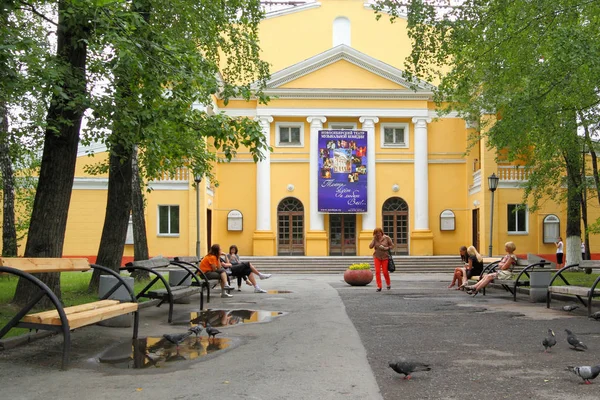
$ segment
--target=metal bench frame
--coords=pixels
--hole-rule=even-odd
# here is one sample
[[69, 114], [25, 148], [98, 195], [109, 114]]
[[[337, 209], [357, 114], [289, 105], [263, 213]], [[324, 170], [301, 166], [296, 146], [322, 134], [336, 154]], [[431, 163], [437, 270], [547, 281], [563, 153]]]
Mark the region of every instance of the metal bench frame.
[[[588, 291], [587, 304], [584, 300], [581, 295], [577, 294], [568, 294], [573, 295], [588, 309], [588, 316], [592, 315], [592, 301], [594, 297], [599, 297], [600, 293], [595, 294], [596, 289], [600, 283], [600, 276], [596, 279], [590, 288], [582, 286], [571, 285], [566, 278], [562, 274], [563, 272], [573, 268], [577, 268], [581, 265], [578, 263], [575, 264], [568, 265], [557, 271], [553, 278], [551, 280], [549, 284], [549, 288], [547, 296], [547, 303], [546, 301], [547, 308], [550, 308], [551, 298], [551, 289], [552, 285], [556, 279], [560, 277], [564, 284], [566, 284], [562, 286], [569, 286], [575, 288], [580, 288], [584, 289]], [[581, 266], [584, 268], [600, 269], [600, 262], [599, 264], [583, 265]]]
[[[37, 295], [16, 314], [0, 331], [0, 338], [4, 337], [12, 327], [40, 330], [45, 330], [63, 333], [63, 352], [61, 369], [66, 370], [69, 366], [71, 345], [70, 334], [71, 330], [68, 319], [63, 306], [58, 298], [48, 286], [32, 274], [18, 269], [6, 266], [0, 266], [0, 273], [8, 273], [27, 280], [37, 286], [40, 290]], [[44, 296], [47, 296], [53, 304], [57, 311], [61, 321], [61, 325], [54, 325], [38, 323], [21, 322], [22, 318], [27, 315]], [[131, 302], [138, 303], [132, 289], [128, 286], [123, 278], [116, 272], [106, 267], [95, 264], [90, 264], [91, 268], [99, 270], [107, 274], [114, 276], [119, 281], [99, 300], [105, 300], [123, 285], [129, 293], [131, 298]], [[134, 315], [133, 339], [137, 339], [139, 324], [139, 310], [135, 310]]]
[[[169, 260], [166, 260], [170, 263], [164, 266], [167, 267], [172, 265], [186, 271], [187, 273], [184, 278], [179, 281], [176, 285], [170, 285], [161, 273], [149, 267], [134, 265], [133, 262], [128, 263], [120, 270], [126, 270], [131, 273], [135, 270], [142, 270], [156, 276], [136, 295], [137, 299], [141, 298], [158, 299], [160, 300], [156, 307], [160, 307], [167, 300], [169, 304], [168, 323], [172, 323], [173, 316], [174, 300], [176, 299], [177, 287], [181, 286], [188, 276], [190, 276], [196, 281], [192, 283], [192, 286], [200, 287], [200, 310], [202, 310], [204, 305], [203, 288], [199, 279], [192, 271], [189, 267], [175, 263]], [[162, 282], [166, 290], [166, 293], [162, 293], [153, 291], [149, 289], [159, 280]]]

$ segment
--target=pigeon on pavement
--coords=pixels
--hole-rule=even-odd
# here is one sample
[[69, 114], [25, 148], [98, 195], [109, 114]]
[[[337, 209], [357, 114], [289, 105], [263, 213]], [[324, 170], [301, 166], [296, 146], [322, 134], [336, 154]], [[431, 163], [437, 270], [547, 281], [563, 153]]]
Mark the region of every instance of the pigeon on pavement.
[[589, 380], [595, 379], [600, 373], [600, 364], [595, 366], [580, 366], [576, 367], [568, 366], [567, 369], [583, 379], [585, 384], [589, 384], [593, 383]]
[[217, 334], [221, 333], [218, 329], [214, 328], [207, 322], [206, 325], [206, 332], [210, 338], [211, 335], [213, 338], [214, 339]]
[[577, 336], [569, 330], [565, 329], [566, 332], [568, 336], [567, 335], [567, 340], [570, 345], [574, 347], [571, 347], [576, 350], [587, 350], [587, 346], [577, 338]]
[[542, 343], [545, 349], [544, 352], [547, 352], [549, 348], [553, 348], [552, 347], [557, 344], [554, 331], [552, 329], [548, 329], [549, 336], [544, 338]]
[[599, 311], [597, 312], [596, 312], [590, 315], [589, 318], [591, 318], [597, 320], [597, 321], [600, 320], [600, 311]]
[[394, 362], [390, 362], [389, 365], [394, 371], [400, 374], [404, 374], [405, 375], [403, 379], [411, 379], [411, 373], [419, 371], [430, 371], [432, 368], [428, 365], [417, 361], [407, 360], [402, 358]]
[[163, 337], [164, 338], [171, 343], [176, 345], [177, 349], [178, 348], [180, 344], [192, 334], [192, 332], [188, 331], [188, 332], [180, 334], [164, 334]]
[[561, 308], [565, 311], [569, 312], [574, 311], [574, 310], [580, 308], [576, 305], [566, 305]]
[[196, 335], [196, 337], [197, 339], [199, 335], [203, 329], [200, 325], [196, 325], [190, 328], [189, 327], [189, 331]]

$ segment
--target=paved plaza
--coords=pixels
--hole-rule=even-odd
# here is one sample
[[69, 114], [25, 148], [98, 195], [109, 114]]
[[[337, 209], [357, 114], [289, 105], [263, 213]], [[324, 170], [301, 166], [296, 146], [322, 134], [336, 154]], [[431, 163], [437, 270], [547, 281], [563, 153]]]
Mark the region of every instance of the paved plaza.
[[[582, 385], [579, 378], [565, 370], [568, 365], [600, 364], [600, 323], [586, 318], [583, 309], [567, 314], [559, 308], [565, 303], [553, 302], [553, 309], [547, 310], [543, 304], [531, 304], [523, 293], [515, 304], [509, 294], [497, 289], [490, 289], [487, 296], [470, 297], [463, 292], [446, 289], [450, 276], [435, 274], [392, 274], [392, 290], [376, 294], [374, 283], [366, 287], [351, 287], [344, 283], [341, 275], [278, 275], [260, 283], [264, 289], [292, 292], [255, 294], [246, 286], [231, 299], [212, 298], [208, 307], [218, 309], [242, 309], [285, 312], [268, 322], [243, 324], [222, 328], [221, 338], [228, 339], [229, 347], [192, 360], [182, 360], [144, 369], [129, 369], [98, 362], [98, 358], [109, 349], [128, 348], [131, 328], [88, 327], [74, 331], [71, 369], [58, 371], [62, 339], [59, 335], [0, 353], [0, 383], [3, 399], [115, 399], [200, 399], [208, 398], [253, 399], [503, 399], [509, 398], [590, 400], [600, 398], [600, 379], [592, 385]], [[177, 324], [166, 324], [167, 308], [146, 308], [141, 311], [140, 337], [160, 337], [164, 334], [185, 332], [190, 313], [198, 304], [193, 298], [191, 304], [175, 306]], [[405, 381], [388, 367], [388, 363], [401, 355], [431, 364], [432, 371], [415, 373], [412, 380]], [[569, 350], [564, 328], [572, 329], [589, 348], [585, 353]], [[541, 342], [549, 327], [556, 331], [558, 343], [549, 354], [544, 354]]]

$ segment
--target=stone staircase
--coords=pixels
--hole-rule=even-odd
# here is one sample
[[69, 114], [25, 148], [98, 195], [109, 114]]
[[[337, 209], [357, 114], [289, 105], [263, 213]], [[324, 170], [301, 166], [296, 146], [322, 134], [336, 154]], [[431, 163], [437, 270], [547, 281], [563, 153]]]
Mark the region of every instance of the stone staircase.
[[[287, 274], [341, 274], [346, 270], [348, 266], [354, 263], [369, 263], [373, 268], [373, 258], [369, 256], [341, 257], [332, 256], [324, 257], [290, 256], [274, 256], [268, 257], [246, 256], [242, 256], [240, 261], [249, 261], [261, 271], [266, 273]], [[454, 268], [462, 265], [459, 255], [455, 256], [421, 256], [417, 257], [409, 256], [394, 256], [397, 268], [397, 272], [408, 273], [452, 273]]]

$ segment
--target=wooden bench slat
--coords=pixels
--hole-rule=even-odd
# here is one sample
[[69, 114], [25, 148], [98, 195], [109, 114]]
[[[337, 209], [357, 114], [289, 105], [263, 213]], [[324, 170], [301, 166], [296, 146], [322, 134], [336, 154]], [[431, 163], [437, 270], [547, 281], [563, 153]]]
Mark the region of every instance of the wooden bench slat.
[[[69, 307], [63, 308], [67, 316], [80, 312], [94, 310], [118, 304], [121, 302], [117, 300], [103, 300], [95, 302]], [[26, 315], [23, 319], [24, 322], [38, 323], [48, 323], [47, 319], [59, 316], [57, 310], [50, 310], [47, 311]]]
[[32, 258], [10, 257], [2, 257], [0, 261], [1, 266], [11, 267], [25, 272], [32, 273], [62, 272], [79, 271], [87, 271], [91, 269], [88, 259], [84, 258]]
[[[120, 315], [135, 311], [139, 308], [137, 303], [121, 303], [116, 300], [105, 300], [78, 306], [65, 308], [70, 329], [74, 329], [91, 324]], [[21, 320], [25, 322], [52, 325], [62, 325], [57, 310], [53, 310], [40, 313], [27, 315]], [[95, 305], [98, 307], [85, 309], [83, 306], [94, 306]]]

